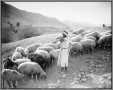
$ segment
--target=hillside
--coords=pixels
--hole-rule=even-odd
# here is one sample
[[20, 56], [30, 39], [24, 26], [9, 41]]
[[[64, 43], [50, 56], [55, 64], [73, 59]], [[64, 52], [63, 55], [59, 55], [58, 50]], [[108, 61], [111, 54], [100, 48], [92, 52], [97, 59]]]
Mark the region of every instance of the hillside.
[[34, 36], [38, 36], [45, 33], [57, 32], [58, 30], [58, 32], [64, 30], [66, 27], [66, 25], [65, 25], [61, 22], [55, 18], [47, 17], [38, 13], [34, 13], [25, 11], [23, 10], [17, 9], [17, 8], [5, 3], [6, 2], [1, 2], [1, 10], [2, 14], [1, 12], [2, 22], [2, 43], [6, 43], [15, 41], [30, 37]]

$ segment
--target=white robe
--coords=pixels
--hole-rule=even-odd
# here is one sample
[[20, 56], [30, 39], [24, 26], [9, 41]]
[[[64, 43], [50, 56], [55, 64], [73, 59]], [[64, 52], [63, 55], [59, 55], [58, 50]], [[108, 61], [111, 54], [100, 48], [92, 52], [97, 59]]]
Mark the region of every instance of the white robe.
[[69, 53], [69, 41], [65, 39], [61, 44], [60, 52], [59, 53], [57, 65], [61, 67], [68, 67], [68, 63]]

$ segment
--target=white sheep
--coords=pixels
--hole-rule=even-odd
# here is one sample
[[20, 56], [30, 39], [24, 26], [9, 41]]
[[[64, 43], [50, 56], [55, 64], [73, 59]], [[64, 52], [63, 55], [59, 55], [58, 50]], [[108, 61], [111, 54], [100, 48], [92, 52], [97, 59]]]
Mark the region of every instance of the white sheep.
[[79, 53], [81, 53], [83, 47], [82, 47], [81, 43], [77, 42], [73, 42], [70, 49], [70, 55], [75, 55]]
[[27, 56], [30, 52], [31, 53], [35, 52], [36, 49], [42, 45], [39, 43], [35, 43], [37, 44], [32, 44], [27, 46], [25, 49], [25, 53]]
[[15, 51], [13, 52], [17, 52], [21, 53], [22, 56], [25, 56], [25, 51], [24, 53], [25, 49], [26, 48], [20, 47], [16, 47]]
[[87, 52], [87, 54], [90, 50], [91, 52], [91, 54], [94, 49], [96, 45], [95, 41], [91, 39], [82, 39], [80, 42], [83, 47], [83, 52]]
[[31, 62], [31, 60], [27, 58], [23, 58], [21, 59], [17, 59], [13, 62], [19, 65], [22, 63], [27, 62]]
[[92, 39], [92, 40], [96, 41], [96, 38], [93, 36], [85, 36], [84, 38], [88, 39]]
[[4, 85], [5, 80], [7, 84], [8, 84], [9, 88], [16, 88], [18, 83], [18, 81], [22, 80], [24, 76], [25, 75], [21, 74], [15, 70], [7, 69], [3, 69], [2, 73], [3, 85]]
[[100, 37], [100, 34], [97, 32], [91, 32], [85, 35], [86, 36], [92, 36], [96, 38], [97, 41]]
[[80, 41], [83, 37], [80, 35], [76, 35], [76, 36], [71, 38], [70, 40], [73, 42], [80, 42]]
[[23, 57], [21, 53], [19, 52], [14, 52], [12, 56], [12, 61], [15, 61], [17, 59], [22, 59]]
[[46, 73], [45, 73], [38, 63], [32, 62], [25, 62], [21, 64], [18, 66], [19, 73], [20, 72], [25, 75], [32, 77], [30, 78], [34, 78], [35, 75], [35, 77], [36, 81], [38, 77], [39, 78], [46, 79], [47, 77]]

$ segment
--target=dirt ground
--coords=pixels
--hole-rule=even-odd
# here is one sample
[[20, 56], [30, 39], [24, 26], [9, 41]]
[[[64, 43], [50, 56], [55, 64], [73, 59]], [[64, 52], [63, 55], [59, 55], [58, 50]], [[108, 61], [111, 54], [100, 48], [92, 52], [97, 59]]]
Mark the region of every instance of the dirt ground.
[[[56, 63], [47, 70], [47, 80], [36, 80], [38, 81], [31, 79], [27, 79], [24, 81], [20, 81], [17, 88], [111, 88], [111, 66], [112, 62], [111, 55], [111, 51], [109, 50], [96, 50], [91, 54], [85, 54], [81, 56], [82, 55], [71, 57], [69, 57], [69, 67], [67, 72], [61, 72], [59, 68], [56, 65]], [[105, 78], [109, 78], [109, 80], [107, 79], [103, 79], [103, 75], [107, 77]]]

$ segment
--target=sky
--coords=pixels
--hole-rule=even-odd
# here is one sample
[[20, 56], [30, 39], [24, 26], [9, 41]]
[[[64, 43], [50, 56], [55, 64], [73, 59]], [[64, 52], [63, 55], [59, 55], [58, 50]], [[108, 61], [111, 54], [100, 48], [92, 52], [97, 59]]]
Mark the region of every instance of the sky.
[[105, 24], [111, 24], [111, 2], [5, 2], [16, 7], [20, 9], [25, 10], [30, 12], [39, 13], [46, 16], [50, 17], [54, 17], [60, 20], [61, 21], [69, 20], [70, 21], [75, 22], [79, 22], [88, 23], [96, 25], [100, 25], [104, 23]]

